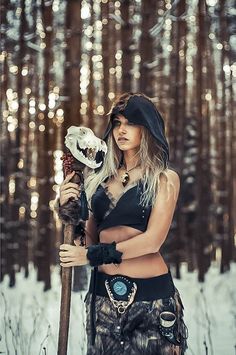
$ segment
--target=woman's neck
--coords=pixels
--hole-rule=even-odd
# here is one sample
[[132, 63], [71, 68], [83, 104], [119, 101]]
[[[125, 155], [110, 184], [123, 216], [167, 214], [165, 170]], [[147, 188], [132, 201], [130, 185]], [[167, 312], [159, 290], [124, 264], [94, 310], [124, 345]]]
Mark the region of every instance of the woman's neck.
[[137, 152], [133, 151], [125, 151], [124, 154], [123, 163], [126, 169], [128, 170], [138, 165], [139, 160], [139, 156], [138, 156]]

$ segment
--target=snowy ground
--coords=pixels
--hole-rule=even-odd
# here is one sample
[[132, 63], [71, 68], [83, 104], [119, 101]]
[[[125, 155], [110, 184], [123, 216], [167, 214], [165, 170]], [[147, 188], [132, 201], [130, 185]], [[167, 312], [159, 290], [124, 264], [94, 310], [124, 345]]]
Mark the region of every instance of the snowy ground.
[[[17, 274], [17, 284], [15, 288], [9, 290], [7, 276], [0, 286], [1, 291], [0, 298], [1, 317], [0, 322], [0, 354], [15, 355], [57, 355], [58, 332], [60, 301], [60, 279], [57, 267], [52, 273], [52, 290], [43, 293], [43, 284], [36, 281], [36, 273], [31, 266], [29, 279], [24, 279], [23, 274]], [[230, 273], [219, 275], [219, 268], [213, 265], [207, 273], [205, 283], [201, 284], [197, 282], [197, 273], [187, 273], [184, 264], [181, 269], [183, 277], [181, 280], [174, 279], [175, 284], [180, 292], [185, 308], [185, 321], [189, 329], [189, 348], [186, 354], [205, 355], [236, 355], [236, 264], [232, 264]], [[83, 301], [86, 291], [72, 294], [71, 320], [68, 349], [68, 355], [86, 355], [85, 334], [84, 326], [85, 322], [85, 313]]]

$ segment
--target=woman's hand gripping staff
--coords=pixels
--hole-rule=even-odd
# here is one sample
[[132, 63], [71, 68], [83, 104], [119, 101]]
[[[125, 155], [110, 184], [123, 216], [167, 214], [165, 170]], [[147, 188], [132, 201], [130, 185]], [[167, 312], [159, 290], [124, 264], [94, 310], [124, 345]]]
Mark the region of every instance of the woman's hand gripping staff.
[[89, 261], [87, 257], [87, 249], [81, 246], [78, 240], [74, 240], [75, 246], [67, 244], [63, 244], [60, 246], [60, 250], [59, 254], [60, 258], [60, 265], [63, 267], [81, 266], [84, 265], [89, 264]]

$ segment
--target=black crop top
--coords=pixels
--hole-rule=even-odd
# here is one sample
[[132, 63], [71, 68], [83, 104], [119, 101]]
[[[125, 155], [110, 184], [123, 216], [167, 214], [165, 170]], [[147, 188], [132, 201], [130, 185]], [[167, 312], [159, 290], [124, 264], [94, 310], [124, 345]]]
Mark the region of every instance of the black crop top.
[[109, 191], [107, 187], [100, 184], [92, 197], [91, 202], [91, 207], [97, 226], [98, 233], [105, 229], [111, 227], [124, 225], [129, 226], [144, 232], [147, 227], [148, 221], [151, 211], [151, 206], [145, 208], [139, 204], [140, 200], [140, 196], [142, 191], [143, 185], [141, 181], [137, 183], [128, 186], [118, 200], [115, 200]]

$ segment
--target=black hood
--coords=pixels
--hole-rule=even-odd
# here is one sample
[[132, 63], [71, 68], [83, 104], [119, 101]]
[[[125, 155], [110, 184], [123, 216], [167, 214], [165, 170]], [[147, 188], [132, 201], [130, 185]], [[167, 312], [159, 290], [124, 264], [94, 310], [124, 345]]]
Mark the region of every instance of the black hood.
[[139, 95], [135, 95], [130, 97], [124, 109], [120, 109], [119, 107], [114, 107], [110, 115], [110, 119], [102, 140], [106, 140], [112, 128], [112, 121], [119, 113], [123, 115], [129, 122], [146, 127], [161, 146], [163, 150], [163, 157], [166, 168], [169, 160], [169, 146], [165, 136], [165, 126], [164, 121], [161, 115], [156, 108], [154, 104], [144, 97]]

